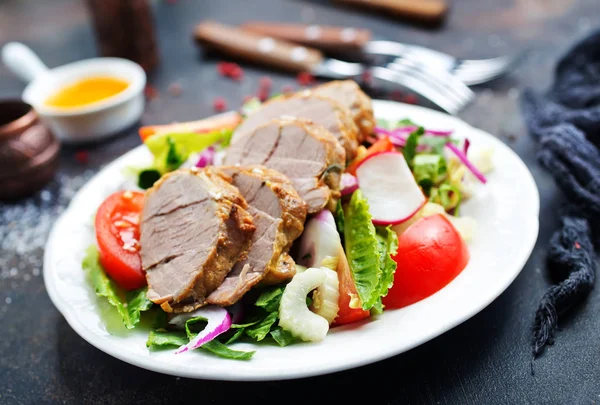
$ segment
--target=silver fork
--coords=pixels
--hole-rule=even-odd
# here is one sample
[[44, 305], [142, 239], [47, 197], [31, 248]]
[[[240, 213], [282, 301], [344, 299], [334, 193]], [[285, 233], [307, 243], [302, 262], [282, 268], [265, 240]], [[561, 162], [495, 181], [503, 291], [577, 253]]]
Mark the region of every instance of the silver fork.
[[502, 76], [516, 66], [526, 55], [526, 50], [517, 54], [477, 60], [460, 59], [438, 51], [423, 47], [401, 43], [393, 41], [376, 40], [366, 43], [362, 50], [366, 55], [395, 57], [394, 63], [400, 63], [404, 60], [409, 60], [419, 65], [423, 70], [434, 71], [444, 71], [450, 73], [467, 85], [474, 85], [484, 83]]
[[410, 89], [426, 98], [451, 114], [458, 114], [474, 97], [473, 92], [463, 83], [451, 74], [437, 72], [433, 74], [410, 60], [402, 60], [375, 66], [361, 63], [349, 62], [327, 57], [317, 50], [257, 34], [250, 33], [239, 29], [212, 21], [205, 21], [196, 27], [195, 34], [196, 40], [203, 44], [233, 56], [242, 56], [255, 62], [295, 72], [308, 72], [316, 76], [339, 79], [354, 79], [358, 81], [365, 73], [369, 73], [375, 78]]

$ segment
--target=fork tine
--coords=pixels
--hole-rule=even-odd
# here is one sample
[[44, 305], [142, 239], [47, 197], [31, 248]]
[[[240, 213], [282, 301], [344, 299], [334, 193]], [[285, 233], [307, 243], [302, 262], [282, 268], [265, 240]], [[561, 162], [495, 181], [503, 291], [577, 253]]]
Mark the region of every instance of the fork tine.
[[445, 94], [430, 85], [421, 78], [415, 71], [405, 67], [401, 70], [394, 70], [384, 67], [376, 66], [371, 68], [372, 75], [377, 78], [397, 85], [401, 85], [424, 97], [440, 107], [450, 114], [455, 115], [464, 107], [457, 101], [450, 98]]
[[525, 57], [525, 52], [524, 52], [514, 56], [507, 56], [478, 61], [470, 60], [465, 61], [457, 65], [453, 73], [464, 82], [470, 85], [478, 84], [492, 80], [506, 73]]
[[395, 70], [405, 67], [418, 70], [426, 81], [428, 81], [434, 86], [438, 87], [442, 91], [449, 92], [449, 97], [456, 99], [460, 103], [468, 103], [470, 99], [474, 96], [472, 91], [467, 86], [451, 75], [451, 74], [441, 70], [434, 70], [428, 69], [416, 60], [409, 58], [398, 58], [387, 65], [387, 66]]

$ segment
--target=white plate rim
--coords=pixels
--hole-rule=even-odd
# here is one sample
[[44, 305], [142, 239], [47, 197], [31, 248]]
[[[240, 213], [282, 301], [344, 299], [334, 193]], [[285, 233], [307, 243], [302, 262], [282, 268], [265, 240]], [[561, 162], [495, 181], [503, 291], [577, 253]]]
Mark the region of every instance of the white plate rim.
[[[467, 320], [485, 308], [503, 292], [516, 278], [530, 257], [538, 237], [539, 225], [539, 193], [532, 175], [518, 155], [492, 135], [470, 126], [458, 118], [423, 107], [384, 100], [373, 100], [375, 110], [387, 109], [404, 111], [401, 115], [409, 117], [413, 114], [425, 114], [438, 121], [455, 124], [453, 128], [467, 129], [473, 133], [479, 133], [493, 143], [494, 148], [504, 148], [503, 153], [510, 155], [518, 166], [522, 181], [530, 185], [531, 193], [526, 215], [528, 226], [525, 244], [519, 249], [518, 257], [514, 258], [515, 268], [494, 291], [460, 316], [456, 317], [434, 331], [430, 331], [420, 339], [401, 347], [392, 345], [376, 351], [367, 350], [364, 356], [351, 356], [341, 361], [334, 361], [327, 364], [318, 364], [314, 367], [305, 365], [292, 370], [284, 370], [276, 368], [269, 370], [260, 369], [255, 373], [249, 373], [245, 368], [243, 372], [236, 372], [236, 364], [231, 364], [229, 360], [218, 359], [228, 365], [228, 369], [221, 369], [215, 372], [202, 367], [190, 367], [179, 364], [170, 365], [158, 362], [151, 356], [145, 356], [125, 350], [118, 346], [107, 342], [104, 336], [92, 332], [81, 322], [73, 306], [69, 305], [60, 295], [56, 282], [56, 266], [53, 246], [58, 241], [57, 234], [71, 214], [73, 207], [86, 192], [95, 179], [105, 170], [114, 165], [122, 164], [127, 161], [141, 149], [142, 145], [117, 158], [98, 173], [76, 194], [70, 205], [56, 222], [50, 233], [44, 255], [44, 282], [52, 302], [63, 315], [70, 326], [84, 339], [97, 348], [114, 357], [133, 365], [160, 373], [183, 377], [213, 380], [246, 381], [269, 381], [301, 378], [337, 372], [370, 364], [400, 354], [424, 343], [444, 333]], [[275, 348], [283, 355], [288, 348]], [[263, 349], [260, 345], [257, 350]]]

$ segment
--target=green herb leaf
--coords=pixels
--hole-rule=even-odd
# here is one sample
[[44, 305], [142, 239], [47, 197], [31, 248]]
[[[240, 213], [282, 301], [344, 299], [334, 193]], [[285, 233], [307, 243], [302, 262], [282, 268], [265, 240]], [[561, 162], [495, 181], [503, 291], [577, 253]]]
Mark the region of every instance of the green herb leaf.
[[342, 237], [344, 233], [344, 214], [343, 207], [341, 201], [342, 200], [338, 200], [336, 207], [335, 220], [337, 229], [339, 233], [340, 233]]
[[125, 293], [116, 283], [109, 278], [100, 264], [98, 258], [99, 254], [96, 246], [92, 245], [87, 249], [85, 258], [83, 259], [82, 268], [88, 273], [97, 296], [106, 298], [109, 303], [116, 309], [121, 317], [124, 324], [127, 329], [133, 329], [139, 321], [141, 312], [150, 309], [152, 302], [146, 297], [147, 287]]
[[411, 133], [407, 139], [406, 143], [402, 150], [405, 159], [412, 170], [413, 165], [413, 161], [416, 155], [417, 146], [419, 142], [419, 138], [424, 134], [424, 127], [420, 127]]
[[188, 340], [186, 336], [183, 332], [173, 332], [151, 331], [146, 342], [146, 346], [150, 348], [162, 348], [166, 347], [175, 346], [179, 347], [188, 343]]
[[380, 262], [379, 243], [376, 236], [376, 231], [372, 221], [367, 201], [360, 190], [356, 190], [353, 194], [344, 214], [345, 221], [344, 230], [345, 250], [355, 285], [364, 310], [368, 310], [373, 307], [381, 294], [379, 286], [382, 273]]
[[270, 313], [260, 322], [245, 329], [246, 335], [255, 340], [260, 341], [264, 339], [269, 333], [272, 327], [278, 319], [278, 311]]
[[284, 290], [285, 286], [276, 286], [267, 289], [261, 293], [255, 303], [256, 306], [263, 308], [268, 312], [278, 311], [282, 294]]
[[210, 352], [222, 358], [230, 359], [235, 360], [250, 360], [256, 352], [254, 351], [242, 351], [234, 350], [226, 346], [226, 345], [215, 339], [214, 339], [200, 346], [201, 350], [202, 349]]
[[137, 183], [139, 187], [143, 189], [147, 189], [153, 186], [156, 181], [160, 179], [161, 175], [159, 171], [154, 169], [146, 169], [139, 172], [138, 177]]
[[271, 336], [276, 342], [279, 346], [283, 347], [298, 341], [298, 339], [294, 337], [291, 333], [285, 330], [278, 326], [277, 326], [270, 331]]
[[240, 329], [236, 329], [234, 334], [225, 342], [225, 345], [229, 345], [229, 344], [233, 343], [238, 340], [244, 335], [245, 329], [246, 328], [238, 328]]

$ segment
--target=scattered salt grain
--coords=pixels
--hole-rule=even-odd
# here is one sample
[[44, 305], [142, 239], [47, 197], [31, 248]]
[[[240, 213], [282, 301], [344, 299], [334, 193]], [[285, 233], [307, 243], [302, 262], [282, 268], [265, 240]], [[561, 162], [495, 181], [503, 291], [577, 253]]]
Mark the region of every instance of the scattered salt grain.
[[12, 299], [10, 297], [6, 297], [5, 302], [6, 304], [10, 304], [12, 303]]
[[36, 277], [40, 275], [40, 270], [38, 268], [34, 268], [32, 272], [35, 277], [36, 275]]

